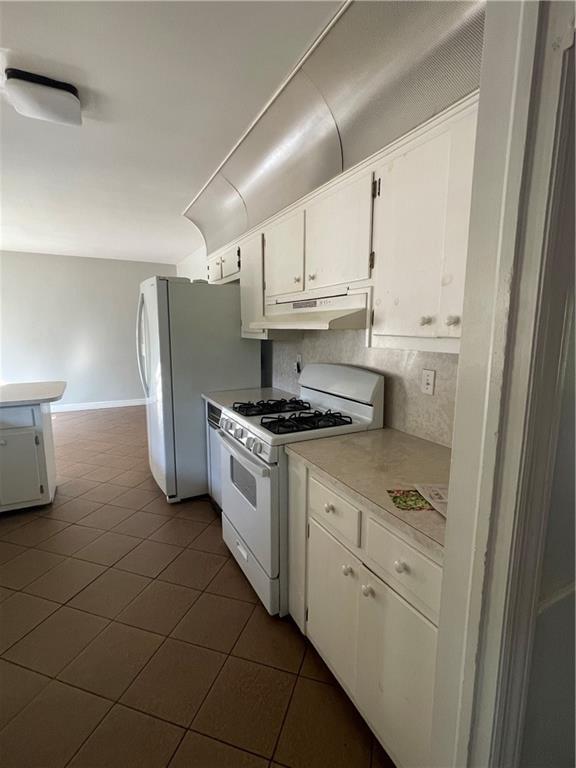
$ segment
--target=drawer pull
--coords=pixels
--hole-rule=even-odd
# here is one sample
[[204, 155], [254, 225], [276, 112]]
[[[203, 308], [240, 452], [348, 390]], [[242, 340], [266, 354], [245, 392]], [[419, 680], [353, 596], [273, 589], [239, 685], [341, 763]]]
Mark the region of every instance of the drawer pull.
[[373, 587], [370, 585], [363, 585], [362, 584], [361, 589], [363, 596], [368, 597], [373, 597], [375, 594]]
[[394, 568], [396, 572], [400, 574], [400, 573], [407, 572], [409, 569], [407, 563], [401, 560], [398, 560], [394, 561]]
[[342, 572], [344, 576], [348, 576], [353, 574], [353, 568], [349, 565], [344, 564], [346, 565], [342, 565]]
[[324, 506], [324, 511], [328, 514], [332, 513], [336, 510], [335, 509], [334, 505], [330, 503], [326, 503]]

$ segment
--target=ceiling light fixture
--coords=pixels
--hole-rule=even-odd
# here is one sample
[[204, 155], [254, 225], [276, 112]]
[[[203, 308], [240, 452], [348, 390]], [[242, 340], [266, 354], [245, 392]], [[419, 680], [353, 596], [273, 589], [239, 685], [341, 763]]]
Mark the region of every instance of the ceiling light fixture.
[[71, 84], [55, 80], [51, 78], [14, 68], [6, 68], [5, 73], [6, 78], [4, 88], [8, 100], [17, 112], [24, 116], [51, 122], [70, 125], [82, 125], [81, 106], [77, 88]]

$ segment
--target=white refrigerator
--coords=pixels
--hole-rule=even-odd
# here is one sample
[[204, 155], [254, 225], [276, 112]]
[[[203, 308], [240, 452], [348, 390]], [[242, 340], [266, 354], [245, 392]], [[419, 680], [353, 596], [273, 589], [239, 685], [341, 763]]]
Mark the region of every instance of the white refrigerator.
[[149, 460], [152, 475], [170, 502], [207, 493], [206, 420], [201, 394], [208, 391], [259, 387], [261, 382], [260, 341], [241, 338], [240, 293], [238, 283], [216, 286], [181, 278], [153, 277], [141, 284], [137, 315], [137, 361], [146, 401], [146, 408]]

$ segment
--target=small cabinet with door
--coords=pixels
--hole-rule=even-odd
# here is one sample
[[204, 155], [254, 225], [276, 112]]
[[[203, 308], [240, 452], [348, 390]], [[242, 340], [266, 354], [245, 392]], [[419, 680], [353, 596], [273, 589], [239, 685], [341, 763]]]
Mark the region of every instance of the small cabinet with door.
[[241, 242], [239, 247], [242, 265], [240, 276], [241, 306], [241, 328], [242, 336], [248, 338], [266, 338], [267, 332], [262, 330], [255, 330], [251, 324], [262, 320], [264, 313], [264, 297], [263, 233], [258, 233]]
[[240, 273], [241, 259], [241, 252], [239, 244], [235, 244], [219, 251], [208, 259], [207, 265], [208, 273], [208, 281], [211, 283], [224, 281], [228, 282], [239, 278]]
[[372, 172], [364, 171], [359, 175], [333, 187], [309, 202], [306, 206], [305, 251], [305, 286], [307, 290], [370, 279], [370, 271], [372, 192]]
[[373, 249], [375, 254], [373, 331], [374, 335], [413, 337], [446, 338], [460, 336], [471, 195], [476, 118], [476, 107], [472, 106], [451, 116], [434, 128], [423, 133], [386, 157], [376, 169], [377, 195], [374, 202]]
[[284, 216], [265, 229], [264, 236], [265, 294], [267, 298], [300, 292], [304, 289], [304, 210], [300, 209]]
[[[59, 382], [35, 382], [30, 384], [11, 384], [0, 387], [0, 513], [52, 502], [56, 489], [56, 473], [49, 401], [61, 399], [66, 384]], [[17, 395], [20, 388], [26, 395], [38, 393], [50, 400], [36, 403], [19, 402]]]

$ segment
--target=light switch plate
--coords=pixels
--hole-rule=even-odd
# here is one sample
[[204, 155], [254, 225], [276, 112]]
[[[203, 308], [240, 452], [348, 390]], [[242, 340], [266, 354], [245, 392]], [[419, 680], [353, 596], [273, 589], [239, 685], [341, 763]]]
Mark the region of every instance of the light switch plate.
[[422, 370], [421, 385], [421, 389], [422, 393], [429, 395], [433, 395], [435, 390], [435, 386], [436, 370], [424, 369]]

